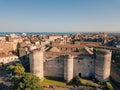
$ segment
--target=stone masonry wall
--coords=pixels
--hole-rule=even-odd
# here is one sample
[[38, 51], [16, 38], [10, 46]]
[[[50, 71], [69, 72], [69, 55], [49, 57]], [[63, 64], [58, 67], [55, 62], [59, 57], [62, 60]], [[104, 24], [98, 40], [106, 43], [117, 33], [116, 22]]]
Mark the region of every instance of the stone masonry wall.
[[52, 58], [48, 60], [46, 58], [46, 61], [44, 63], [44, 76], [55, 77], [64, 77], [64, 57], [59, 57], [55, 58]]
[[82, 57], [84, 58], [76, 59], [74, 61], [74, 75], [73, 76], [75, 77], [79, 75], [81, 72], [81, 77], [88, 77], [92, 74], [93, 76], [94, 72], [94, 59], [93, 59], [89, 57]]

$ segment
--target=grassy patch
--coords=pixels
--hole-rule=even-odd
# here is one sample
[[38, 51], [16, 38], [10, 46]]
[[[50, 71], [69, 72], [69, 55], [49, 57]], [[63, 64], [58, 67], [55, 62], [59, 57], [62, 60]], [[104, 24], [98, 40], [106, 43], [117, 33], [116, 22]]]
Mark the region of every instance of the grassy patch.
[[88, 80], [85, 80], [80, 78], [79, 80], [81, 85], [93, 87], [98, 87], [98, 84], [92, 82]]
[[75, 85], [79, 85], [92, 87], [98, 87], [99, 85], [89, 80], [83, 79], [79, 77], [76, 77], [75, 83], [77, 84]]
[[46, 78], [41, 82], [41, 86], [56, 85], [57, 86], [66, 86], [66, 83], [62, 81], [55, 80], [47, 79]]

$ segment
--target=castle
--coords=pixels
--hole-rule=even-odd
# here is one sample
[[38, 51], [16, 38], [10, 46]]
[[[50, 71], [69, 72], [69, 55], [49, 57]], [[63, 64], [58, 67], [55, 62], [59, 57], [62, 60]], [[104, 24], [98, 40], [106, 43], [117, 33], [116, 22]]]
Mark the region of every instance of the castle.
[[111, 64], [111, 56], [112, 52], [108, 50], [98, 50], [94, 51], [90, 48], [87, 47], [83, 45], [67, 44], [57, 44], [53, 45], [49, 48], [43, 51], [44, 50], [36, 50], [32, 51], [29, 55], [30, 63], [30, 71], [41, 79], [44, 79], [44, 77], [63, 77], [66, 82], [70, 82], [73, 78], [77, 76], [84, 77], [90, 77], [95, 76], [95, 78], [99, 80], [104, 82], [109, 81], [110, 72]]

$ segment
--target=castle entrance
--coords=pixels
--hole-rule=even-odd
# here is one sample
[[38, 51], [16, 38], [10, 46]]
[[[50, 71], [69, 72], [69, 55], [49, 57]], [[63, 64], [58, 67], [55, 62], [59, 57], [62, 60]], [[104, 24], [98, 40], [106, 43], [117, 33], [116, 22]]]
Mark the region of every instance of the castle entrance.
[[81, 77], [81, 73], [79, 73], [79, 77]]

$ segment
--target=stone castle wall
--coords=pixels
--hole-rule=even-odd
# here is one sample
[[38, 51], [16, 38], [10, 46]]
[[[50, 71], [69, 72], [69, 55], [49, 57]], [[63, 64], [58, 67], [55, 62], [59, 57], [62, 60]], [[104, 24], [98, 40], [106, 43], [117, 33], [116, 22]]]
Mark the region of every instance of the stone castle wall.
[[41, 51], [36, 51], [38, 50], [31, 52], [29, 56], [30, 58], [30, 70], [33, 74], [37, 76], [41, 79], [45, 78], [44, 77], [43, 64], [43, 52]]
[[[44, 58], [44, 74], [45, 76], [58, 77], [62, 77], [66, 78], [65, 71], [67, 72], [67, 63], [68, 57], [60, 55], [53, 53], [50, 54], [50, 51], [49, 53], [45, 53]], [[76, 59], [74, 56], [73, 63], [73, 77], [75, 77], [79, 75], [80, 72], [81, 74], [81, 76], [84, 77], [88, 77], [90, 73], [94, 74], [94, 59], [88, 56], [81, 56], [83, 57], [78, 56], [80, 57]], [[56, 55], [57, 57], [57, 58], [55, 57]], [[72, 68], [71, 66], [70, 68]]]
[[107, 50], [98, 50], [96, 53], [95, 67], [95, 76], [98, 80], [103, 81], [109, 81], [110, 72], [111, 66], [111, 56], [112, 52]]
[[60, 56], [62, 57], [50, 58], [52, 59], [46, 59], [46, 61], [44, 63], [44, 76], [53, 77], [64, 77], [64, 57]]
[[109, 51], [97, 51], [96, 58], [97, 59], [94, 59], [90, 56], [79, 55], [75, 54], [70, 54], [62, 53], [64, 54], [58, 52], [56, 53], [51, 52], [53, 53], [47, 52], [36, 51], [30, 54], [30, 68], [31, 72], [35, 74], [37, 76], [41, 78], [46, 77], [63, 77], [65, 81], [69, 82], [75, 77], [79, 75], [79, 76], [84, 77], [89, 77], [93, 75], [99, 80], [104, 81], [108, 81], [110, 74], [111, 56], [111, 52]]
[[72, 81], [73, 77], [73, 73], [74, 71], [73, 72], [74, 68], [74, 56], [68, 55], [67, 55], [66, 59], [64, 61], [64, 79], [67, 83], [68, 82]]
[[89, 77], [91, 73], [93, 76], [94, 72], [94, 59], [93, 59], [90, 57], [84, 57], [74, 60], [74, 77], [79, 76], [77, 75], [81, 74], [81, 77]]

